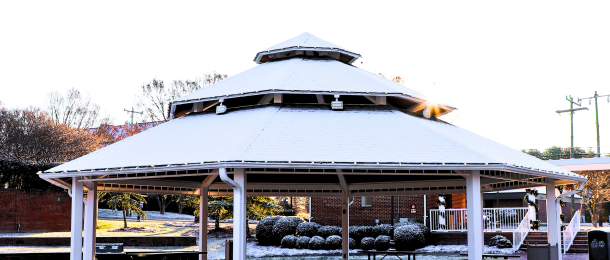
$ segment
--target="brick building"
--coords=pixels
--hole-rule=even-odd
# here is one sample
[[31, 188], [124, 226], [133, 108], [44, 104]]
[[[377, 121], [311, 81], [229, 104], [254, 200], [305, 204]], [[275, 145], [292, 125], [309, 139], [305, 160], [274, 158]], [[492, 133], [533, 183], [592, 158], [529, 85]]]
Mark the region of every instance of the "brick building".
[[57, 232], [70, 231], [71, 199], [66, 191], [28, 191], [12, 189], [0, 189], [0, 200], [3, 204], [0, 208], [0, 217], [3, 219], [0, 222], [0, 232], [8, 233], [25, 232]]

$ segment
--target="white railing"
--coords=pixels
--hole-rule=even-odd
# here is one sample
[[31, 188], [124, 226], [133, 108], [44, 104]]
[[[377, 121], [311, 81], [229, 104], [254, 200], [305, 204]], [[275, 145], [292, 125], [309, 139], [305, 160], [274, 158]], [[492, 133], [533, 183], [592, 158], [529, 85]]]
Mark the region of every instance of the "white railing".
[[445, 209], [442, 211], [435, 209], [430, 211], [430, 231], [435, 232], [454, 232], [456, 231], [463, 232], [467, 231], [466, 221], [466, 209]]
[[[524, 219], [528, 214], [530, 208], [483, 208], [484, 227], [484, 231], [506, 231], [513, 232], [519, 229]], [[467, 224], [466, 209], [444, 209], [444, 211], [436, 209], [430, 211], [430, 230], [433, 232], [443, 232], [458, 231], [463, 232], [467, 231]], [[527, 226], [529, 228], [529, 220]]]
[[569, 224], [563, 232], [563, 253], [565, 254], [569, 249], [573, 243], [574, 240], [580, 230], [580, 211], [576, 211]]
[[485, 231], [512, 231], [517, 230], [524, 218], [529, 212], [529, 208], [483, 208], [484, 226]]
[[530, 221], [529, 208], [516, 230], [513, 231], [513, 250], [518, 250], [524, 242], [530, 230]]

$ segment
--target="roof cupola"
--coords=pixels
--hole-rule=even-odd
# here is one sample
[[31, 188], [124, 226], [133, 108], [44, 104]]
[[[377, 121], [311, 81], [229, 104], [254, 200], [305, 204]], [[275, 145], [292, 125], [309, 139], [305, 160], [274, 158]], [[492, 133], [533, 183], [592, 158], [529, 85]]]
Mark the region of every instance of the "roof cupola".
[[315, 57], [328, 58], [340, 61], [347, 64], [350, 64], [362, 56], [358, 53], [352, 52], [342, 47], [319, 38], [307, 32], [261, 51], [256, 54], [254, 61], [259, 64], [274, 60], [295, 57]]

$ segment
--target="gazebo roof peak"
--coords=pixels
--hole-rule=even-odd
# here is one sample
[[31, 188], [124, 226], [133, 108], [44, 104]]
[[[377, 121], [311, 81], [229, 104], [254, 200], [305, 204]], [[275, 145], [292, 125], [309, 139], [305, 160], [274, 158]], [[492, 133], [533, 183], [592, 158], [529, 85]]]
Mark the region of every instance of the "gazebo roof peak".
[[276, 59], [287, 58], [296, 56], [315, 57], [329, 57], [340, 61], [349, 64], [362, 56], [360, 54], [350, 51], [340, 46], [317, 37], [310, 33], [306, 32], [295, 37], [265, 49], [256, 54], [254, 61], [259, 64], [267, 62]]

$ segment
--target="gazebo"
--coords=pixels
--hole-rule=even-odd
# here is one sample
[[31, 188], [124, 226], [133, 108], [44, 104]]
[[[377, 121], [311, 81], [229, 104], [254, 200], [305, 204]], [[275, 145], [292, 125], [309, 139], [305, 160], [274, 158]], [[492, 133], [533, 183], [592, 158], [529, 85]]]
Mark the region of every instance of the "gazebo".
[[[557, 185], [576, 184], [573, 192], [561, 194], [566, 197], [579, 190], [586, 179], [578, 175], [440, 120], [439, 116], [452, 112], [455, 108], [449, 105], [431, 102], [426, 96], [401, 85], [356, 67], [353, 63], [361, 55], [306, 33], [256, 53], [254, 61], [260, 65], [172, 102], [170, 106], [170, 121], [84, 156], [41, 173], [40, 177], [69, 190], [72, 196], [72, 224], [71, 259], [86, 259], [93, 259], [95, 252], [95, 191], [200, 195], [201, 215], [207, 215], [207, 195], [234, 195], [234, 259], [246, 259], [246, 196], [333, 196], [342, 198], [343, 259], [348, 259], [349, 199], [354, 196], [381, 196], [386, 195], [467, 193], [468, 259], [482, 259], [483, 247], [482, 192], [544, 186], [553, 191]], [[548, 219], [549, 243], [558, 245], [560, 239], [559, 202], [547, 204], [547, 212], [555, 216]], [[206, 251], [207, 218], [202, 217], [200, 227], [200, 251]], [[84, 246], [81, 242], [83, 195], [85, 188], [89, 193], [85, 203]], [[555, 202], [559, 193], [548, 192], [547, 200]]]

